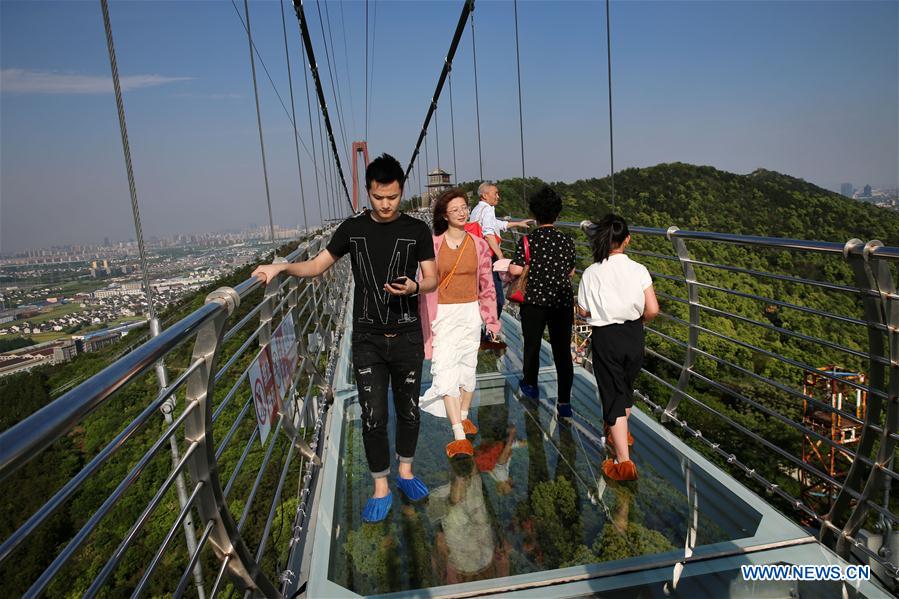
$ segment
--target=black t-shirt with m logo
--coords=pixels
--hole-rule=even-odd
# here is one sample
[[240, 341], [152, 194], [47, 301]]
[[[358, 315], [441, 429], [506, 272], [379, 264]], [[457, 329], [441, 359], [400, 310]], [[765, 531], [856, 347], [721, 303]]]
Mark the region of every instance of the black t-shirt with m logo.
[[367, 211], [344, 221], [337, 229], [326, 248], [337, 259], [350, 253], [355, 284], [353, 318], [355, 331], [401, 333], [420, 330], [417, 296], [393, 296], [383, 289], [384, 284], [397, 278], [405, 276], [415, 280], [419, 262], [435, 259], [430, 229], [424, 222], [404, 214], [387, 223], [380, 223], [373, 220]]

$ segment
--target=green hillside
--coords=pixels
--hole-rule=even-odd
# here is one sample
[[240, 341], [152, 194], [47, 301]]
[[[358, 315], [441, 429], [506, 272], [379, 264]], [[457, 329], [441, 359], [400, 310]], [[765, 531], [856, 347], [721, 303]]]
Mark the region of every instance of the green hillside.
[[[733, 174], [707, 166], [698, 166], [682, 163], [669, 163], [646, 168], [631, 168], [615, 173], [616, 209], [633, 225], [665, 228], [675, 224], [682, 229], [834, 241], [844, 241], [854, 237], [865, 239], [880, 239], [889, 246], [899, 244], [899, 214], [847, 198], [802, 180], [772, 171], [760, 169], [748, 175]], [[560, 219], [573, 221], [602, 215], [609, 211], [611, 193], [610, 178], [579, 180], [573, 183], [555, 182], [550, 183], [565, 199], [565, 208]], [[498, 182], [502, 198], [497, 210], [498, 214], [526, 215], [528, 210], [522, 198], [522, 179], [511, 179]], [[526, 181], [528, 189], [534, 189], [543, 182], [532, 177]], [[477, 183], [467, 183], [462, 186], [471, 191], [476, 190]]]

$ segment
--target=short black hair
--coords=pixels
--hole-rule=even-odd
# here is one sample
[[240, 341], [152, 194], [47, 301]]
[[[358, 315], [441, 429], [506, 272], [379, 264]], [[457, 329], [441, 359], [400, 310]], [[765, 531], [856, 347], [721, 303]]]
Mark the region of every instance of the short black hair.
[[385, 153], [371, 161], [366, 169], [366, 189], [370, 190], [373, 181], [383, 185], [389, 184], [395, 181], [398, 182], [401, 189], [404, 187], [405, 177], [403, 169], [399, 162], [391, 155]]
[[562, 202], [561, 198], [557, 192], [547, 185], [544, 185], [529, 197], [529, 208], [531, 213], [535, 217], [539, 224], [551, 224], [557, 219], [562, 209]]

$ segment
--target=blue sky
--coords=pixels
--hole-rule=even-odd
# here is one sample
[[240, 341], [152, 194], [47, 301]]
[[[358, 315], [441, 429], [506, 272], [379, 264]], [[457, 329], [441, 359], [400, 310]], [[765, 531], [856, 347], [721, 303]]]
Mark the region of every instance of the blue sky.
[[[616, 169], [682, 160], [744, 174], [763, 166], [834, 189], [844, 180], [855, 185], [897, 186], [899, 2], [614, 1], [612, 5], [614, 119]], [[218, 230], [268, 221], [246, 37], [231, 1], [112, 2], [110, 7], [145, 235]], [[0, 250], [134, 237], [99, 2], [27, 2], [3, 0], [0, 5]], [[519, 10], [526, 173], [553, 181], [605, 176], [609, 171], [604, 3], [591, 1], [563, 2], [521, 1]], [[387, 151], [408, 162], [461, 8], [461, 1], [404, 2], [373, 0], [368, 3], [374, 64], [370, 85], [369, 150], [374, 154]], [[480, 1], [474, 10], [485, 178], [515, 177], [521, 172], [512, 2]], [[332, 68], [338, 81], [347, 143], [364, 138], [364, 2], [305, 3], [334, 126], [339, 125], [318, 15], [329, 18], [334, 48]], [[287, 226], [302, 224], [293, 130], [258, 61], [260, 99], [275, 223]], [[453, 112], [459, 180], [479, 178], [470, 31], [467, 27], [453, 64]], [[310, 139], [297, 22], [288, 2], [287, 27], [300, 139], [308, 218], [314, 223], [320, 219], [310, 148], [319, 149], [317, 107], [313, 106], [315, 141]], [[254, 40], [285, 102], [290, 102], [279, 2], [249, 2]], [[453, 172], [448, 88], [428, 138], [428, 164], [436, 166], [438, 133], [441, 167]], [[414, 174], [406, 195], [419, 189]], [[320, 188], [326, 174], [319, 154]], [[342, 155], [348, 186], [350, 166]]]

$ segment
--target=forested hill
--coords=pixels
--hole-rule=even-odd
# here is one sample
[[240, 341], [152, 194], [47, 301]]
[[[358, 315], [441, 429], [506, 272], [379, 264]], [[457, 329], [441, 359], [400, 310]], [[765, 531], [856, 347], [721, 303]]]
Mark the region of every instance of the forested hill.
[[[899, 245], [899, 213], [856, 201], [790, 176], [762, 169], [747, 175], [734, 174], [711, 167], [677, 163], [670, 163], [644, 168], [625, 169], [615, 174], [616, 210], [633, 225], [667, 228], [673, 224], [683, 229], [745, 234], [749, 235], [841, 241], [856, 237], [866, 240], [879, 239], [888, 245]], [[556, 182], [550, 183], [565, 199], [565, 208], [559, 220], [574, 220], [601, 216], [610, 210], [611, 180], [606, 177], [568, 183]], [[522, 198], [521, 178], [498, 182], [502, 197], [497, 213], [520, 215], [528, 214]], [[527, 182], [527, 190], [533, 190], [543, 182], [531, 177]], [[476, 190], [476, 183], [464, 184], [467, 190]]]

